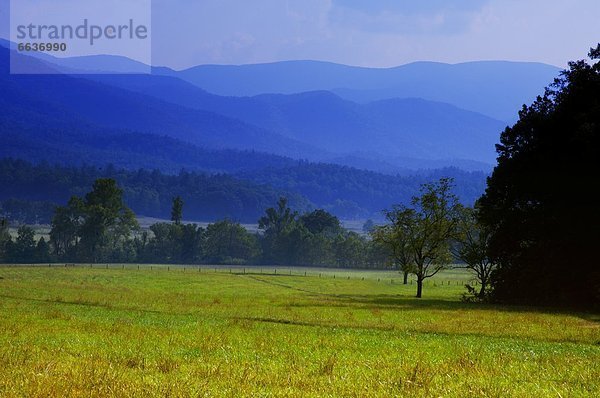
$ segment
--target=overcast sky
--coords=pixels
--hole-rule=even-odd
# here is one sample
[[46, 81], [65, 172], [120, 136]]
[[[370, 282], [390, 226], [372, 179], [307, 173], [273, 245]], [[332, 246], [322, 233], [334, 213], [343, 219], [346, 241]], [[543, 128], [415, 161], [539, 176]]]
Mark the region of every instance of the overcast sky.
[[[153, 0], [153, 63], [179, 69], [199, 64], [243, 64], [298, 59], [309, 59], [372, 67], [388, 67], [421, 60], [427, 60], [453, 63], [476, 60], [510, 60], [543, 62], [563, 67], [569, 60], [583, 58], [591, 46], [600, 41], [600, 0]], [[7, 0], [0, 0], [0, 37], [9, 37]], [[69, 0], [39, 0], [68, 5]]]

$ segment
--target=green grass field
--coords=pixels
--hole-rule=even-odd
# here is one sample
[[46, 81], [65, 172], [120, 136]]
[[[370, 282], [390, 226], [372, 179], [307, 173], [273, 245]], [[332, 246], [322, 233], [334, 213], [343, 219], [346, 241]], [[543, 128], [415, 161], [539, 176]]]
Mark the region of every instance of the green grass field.
[[401, 286], [399, 274], [355, 271], [323, 271], [292, 269], [292, 276], [279, 269], [278, 275], [232, 269], [206, 270], [158, 267], [129, 268], [0, 267], [0, 397], [110, 396], [129, 397], [245, 396], [340, 397], [600, 397], [600, 316], [462, 303], [459, 299], [464, 288], [455, 282], [470, 277], [458, 271], [444, 274], [426, 286], [423, 300], [413, 298], [415, 286]]

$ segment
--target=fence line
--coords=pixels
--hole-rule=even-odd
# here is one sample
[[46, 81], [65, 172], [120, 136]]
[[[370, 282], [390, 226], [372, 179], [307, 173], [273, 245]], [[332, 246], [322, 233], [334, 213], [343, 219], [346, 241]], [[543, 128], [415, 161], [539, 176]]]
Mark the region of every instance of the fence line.
[[[211, 272], [215, 274], [248, 275], [283, 276], [296, 276], [340, 279], [339, 276], [347, 280], [376, 281], [379, 283], [388, 283], [391, 285], [404, 285], [403, 279], [383, 279], [380, 277], [365, 278], [365, 275], [343, 275], [347, 273], [372, 272], [379, 272], [377, 271], [344, 269], [345, 270], [337, 269], [338, 272], [319, 269], [311, 273], [311, 270], [288, 267], [279, 268], [275, 267], [237, 267], [225, 266], [217, 267], [213, 266], [191, 265], [173, 265], [127, 264], [91, 263], [87, 264], [83, 263], [47, 263], [42, 264], [0, 264], [0, 269], [5, 268], [39, 268], [43, 267], [56, 268], [85, 268], [114, 270], [118, 269], [123, 270], [133, 270], [144, 271], [142, 270], [172, 272], [171, 267], [173, 267], [173, 272], [179, 271], [185, 273], [189, 269], [197, 269], [199, 274]], [[430, 279], [423, 282], [424, 286], [430, 287], [453, 286], [466, 286], [464, 285], [478, 286], [477, 280], [473, 279]], [[406, 283], [411, 285], [416, 284], [416, 278], [410, 278]]]

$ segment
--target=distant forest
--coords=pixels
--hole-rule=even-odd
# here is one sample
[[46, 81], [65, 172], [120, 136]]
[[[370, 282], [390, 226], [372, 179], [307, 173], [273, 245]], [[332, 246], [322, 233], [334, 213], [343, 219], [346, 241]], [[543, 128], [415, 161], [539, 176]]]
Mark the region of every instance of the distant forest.
[[456, 184], [455, 192], [464, 204], [472, 204], [485, 189], [485, 173], [467, 172], [452, 168], [428, 172], [413, 176], [395, 176], [360, 170], [343, 166], [299, 162], [294, 166], [279, 168], [274, 167], [232, 175], [182, 171], [175, 175], [166, 174], [157, 170], [124, 170], [110, 165], [103, 168], [91, 166], [63, 166], [46, 163], [34, 164], [22, 160], [4, 159], [0, 161], [0, 214], [15, 223], [46, 224], [50, 222], [54, 208], [58, 204], [64, 203], [73, 195], [81, 195], [89, 190], [95, 180], [99, 178], [114, 178], [123, 189], [125, 202], [136, 214], [160, 218], [169, 218], [172, 198], [180, 195], [186, 203], [186, 217], [198, 221], [212, 221], [226, 218], [242, 222], [255, 222], [265, 209], [283, 196], [287, 197], [292, 208], [301, 211], [323, 208], [341, 218], [381, 218], [381, 211], [393, 203], [409, 201], [423, 182], [443, 176], [455, 178]]

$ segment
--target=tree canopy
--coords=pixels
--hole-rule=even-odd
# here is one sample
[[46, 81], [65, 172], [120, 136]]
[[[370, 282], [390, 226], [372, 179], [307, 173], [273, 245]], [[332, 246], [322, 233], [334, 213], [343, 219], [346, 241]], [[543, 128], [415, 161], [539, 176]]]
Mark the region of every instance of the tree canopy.
[[585, 307], [597, 306], [600, 301], [600, 270], [596, 255], [600, 233], [600, 210], [598, 206], [598, 194], [600, 190], [600, 67], [600, 45], [588, 55], [597, 62], [591, 64], [585, 61], [570, 62], [568, 69], [531, 106], [523, 106], [517, 123], [503, 132], [498, 147], [498, 165], [489, 179], [486, 191], [480, 201], [480, 220], [490, 231], [490, 255], [499, 267], [493, 275], [493, 299], [506, 302]]
[[417, 298], [422, 298], [423, 281], [434, 276], [443, 269], [447, 268], [452, 261], [451, 242], [457, 238], [457, 229], [462, 208], [456, 195], [452, 193], [452, 180], [448, 178], [441, 178], [438, 182], [422, 184], [420, 195], [413, 197], [411, 206], [397, 205], [390, 210], [384, 211], [389, 222], [386, 226], [375, 229], [373, 233], [374, 239], [387, 245], [396, 261], [405, 275], [409, 272], [414, 274], [417, 279]]

